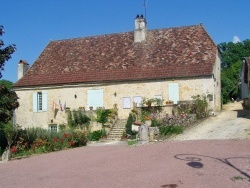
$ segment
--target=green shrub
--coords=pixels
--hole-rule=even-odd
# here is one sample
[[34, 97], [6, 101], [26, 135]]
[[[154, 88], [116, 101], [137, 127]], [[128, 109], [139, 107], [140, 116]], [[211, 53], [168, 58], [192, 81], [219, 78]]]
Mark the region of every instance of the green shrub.
[[159, 128], [160, 134], [164, 136], [169, 136], [175, 134], [179, 134], [183, 133], [184, 129], [184, 127], [182, 126], [162, 126], [160, 127]]
[[8, 144], [7, 141], [5, 134], [3, 130], [0, 130], [0, 147], [1, 151], [0, 152], [0, 156], [1, 156]]
[[68, 113], [68, 126], [71, 128], [75, 128], [77, 125], [74, 120], [73, 117], [72, 113], [70, 110]]
[[152, 122], [151, 127], [156, 127], [160, 126], [160, 124], [157, 119], [152, 119]]
[[126, 134], [132, 135], [132, 124], [134, 123], [135, 119], [134, 115], [131, 113], [130, 113], [125, 127], [126, 131]]
[[96, 110], [97, 116], [97, 122], [101, 123], [103, 125], [107, 122], [109, 117], [112, 112], [111, 110], [107, 109], [100, 109], [102, 108]]
[[190, 113], [196, 114], [197, 119], [201, 119], [207, 117], [208, 115], [208, 105], [207, 98], [205, 94], [201, 95], [192, 96], [193, 100], [194, 98], [194, 103], [191, 109]]
[[102, 134], [102, 130], [99, 130], [95, 131], [88, 133], [87, 138], [89, 141], [98, 141], [102, 138], [103, 132]]
[[91, 120], [85, 113], [80, 110], [79, 109], [78, 114], [79, 124], [82, 125], [88, 126], [89, 125]]
[[42, 153], [60, 150], [66, 148], [68, 148], [84, 146], [87, 144], [87, 140], [86, 133], [79, 131], [72, 130], [68, 130], [57, 132], [52, 132], [45, 129], [37, 128], [32, 128], [24, 130], [17, 136], [19, 136], [17, 142], [12, 146], [11, 151], [15, 156], [19, 156], [30, 155], [34, 153]]
[[133, 140], [127, 140], [128, 144], [128, 146], [131, 146], [136, 144], [136, 140], [132, 139]]
[[66, 125], [64, 124], [60, 124], [59, 127], [59, 131], [64, 131], [66, 129]]
[[70, 128], [76, 128], [78, 125], [81, 129], [82, 128], [89, 125], [91, 120], [82, 110], [77, 110], [79, 111], [74, 110], [74, 111], [71, 112], [70, 110], [68, 113], [68, 124]]

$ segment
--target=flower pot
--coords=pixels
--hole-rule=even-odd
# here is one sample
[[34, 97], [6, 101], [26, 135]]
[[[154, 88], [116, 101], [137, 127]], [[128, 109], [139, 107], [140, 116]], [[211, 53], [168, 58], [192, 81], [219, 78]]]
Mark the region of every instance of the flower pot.
[[149, 128], [152, 124], [152, 120], [145, 120], [145, 126], [146, 124]]

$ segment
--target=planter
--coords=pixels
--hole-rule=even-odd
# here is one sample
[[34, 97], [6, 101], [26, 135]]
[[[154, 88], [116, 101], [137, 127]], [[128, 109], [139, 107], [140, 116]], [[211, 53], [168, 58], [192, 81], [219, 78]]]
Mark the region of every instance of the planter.
[[10, 150], [5, 150], [3, 154], [2, 155], [2, 162], [6, 162], [10, 160], [10, 154], [11, 156]]
[[147, 106], [150, 107], [151, 107], [152, 103], [153, 102], [147, 102]]
[[141, 125], [132, 124], [132, 131], [137, 131], [138, 133], [139, 129], [139, 126]]
[[145, 126], [146, 124], [149, 128], [152, 124], [152, 120], [145, 120], [144, 124], [145, 122]]

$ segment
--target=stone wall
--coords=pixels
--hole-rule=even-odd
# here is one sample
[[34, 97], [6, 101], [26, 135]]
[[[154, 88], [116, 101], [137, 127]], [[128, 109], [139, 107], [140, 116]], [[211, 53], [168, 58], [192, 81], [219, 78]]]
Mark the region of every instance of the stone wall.
[[[179, 87], [179, 100], [191, 100], [193, 95], [202, 94], [207, 94], [218, 95], [218, 90], [215, 94], [214, 81], [215, 80], [210, 76], [204, 78], [180, 79], [151, 81], [147, 81], [124, 83], [111, 83], [92, 85], [82, 85], [50, 87], [23, 89], [16, 89], [16, 92], [19, 97], [20, 106], [16, 111], [16, 122], [23, 127], [30, 127], [30, 126], [47, 128], [49, 123], [54, 122], [52, 123], [61, 124], [66, 123], [67, 116], [64, 110], [59, 110], [56, 116], [54, 116], [53, 105], [54, 101], [59, 106], [59, 99], [63, 107], [66, 102], [66, 106], [72, 110], [81, 107], [87, 108], [87, 91], [91, 89], [103, 89], [104, 106], [107, 110], [113, 108], [114, 104], [117, 104], [118, 112], [118, 116], [121, 120], [127, 118], [133, 106], [132, 104], [133, 98], [139, 96], [149, 98], [154, 98], [157, 96], [161, 95], [164, 100], [169, 100], [169, 96], [168, 92], [170, 83], [178, 83]], [[32, 97], [34, 92], [39, 92], [42, 91], [47, 91], [47, 106], [48, 108], [46, 112], [33, 112], [33, 101]], [[123, 109], [123, 98], [128, 96], [131, 100], [131, 108]], [[215, 107], [214, 100], [209, 103], [211, 110], [219, 110]], [[215, 96], [218, 101], [220, 96]]]

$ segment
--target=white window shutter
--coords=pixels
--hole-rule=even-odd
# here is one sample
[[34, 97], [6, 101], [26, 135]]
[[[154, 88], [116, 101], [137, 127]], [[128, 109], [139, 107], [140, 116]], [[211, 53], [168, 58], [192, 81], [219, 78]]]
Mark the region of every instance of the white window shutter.
[[47, 92], [46, 91], [42, 91], [42, 111], [47, 111]]
[[37, 92], [33, 93], [33, 112], [37, 112], [38, 110], [38, 104], [37, 97], [37, 93], [35, 93]]

